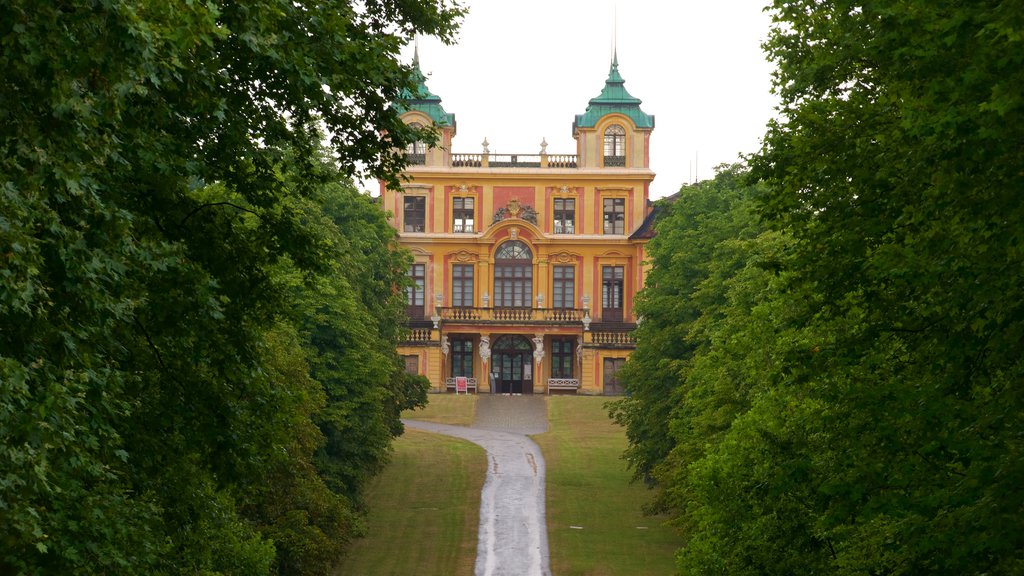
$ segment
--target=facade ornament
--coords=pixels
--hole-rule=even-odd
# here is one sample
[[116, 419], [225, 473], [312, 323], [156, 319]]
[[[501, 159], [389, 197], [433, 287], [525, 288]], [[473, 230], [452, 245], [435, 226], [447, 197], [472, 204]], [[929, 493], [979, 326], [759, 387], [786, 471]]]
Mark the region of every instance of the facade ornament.
[[483, 154], [489, 154], [489, 143], [486, 137], [485, 137], [482, 143], [483, 150]]
[[490, 303], [490, 298], [489, 294], [485, 291], [482, 297], [482, 301], [483, 305], [484, 308], [488, 308]]
[[447, 335], [443, 335], [441, 339], [441, 351], [444, 356], [447, 357], [449, 353], [450, 349], [449, 341]]
[[433, 323], [433, 329], [439, 329], [439, 324], [441, 320], [440, 314], [440, 310], [443, 299], [443, 295], [439, 292], [435, 292], [435, 305], [433, 314], [430, 318]]
[[507, 210], [510, 217], [514, 218], [518, 218], [522, 210], [522, 206], [517, 198], [512, 198], [509, 202], [507, 206]]
[[581, 336], [577, 338], [576, 355], [579, 363], [582, 365], [583, 359], [583, 337]]
[[542, 155], [546, 155], [547, 154], [547, 150], [546, 149], [548, 145], [547, 141], [546, 143], [546, 138], [542, 138], [540, 154]]
[[470, 190], [469, 189], [465, 184], [461, 184], [458, 189], [460, 193], [466, 193]]
[[583, 326], [585, 331], [589, 331], [589, 328], [592, 321], [589, 313], [589, 309], [585, 309], [585, 313], [582, 319]]
[[536, 334], [532, 340], [535, 346], [533, 354], [535, 360], [538, 365], [541, 363], [544, 357], [543, 334]]
[[510, 237], [513, 241], [514, 240], [518, 239], [518, 228], [514, 227], [510, 229]]
[[538, 309], [539, 308], [543, 308], [544, 296], [542, 292], [539, 292], [536, 297], [536, 301]]
[[506, 206], [498, 209], [494, 215], [493, 220], [493, 224], [509, 218], [516, 218], [521, 219], [536, 225], [537, 223], [537, 212], [532, 206], [522, 205], [518, 199], [512, 199]]
[[589, 309], [590, 299], [589, 295], [585, 294], [582, 298], [582, 301], [584, 309]]
[[481, 358], [484, 362], [488, 362], [491, 357], [491, 352], [489, 340], [489, 336], [481, 336], [481, 340], [479, 350], [479, 354]]
[[565, 193], [569, 193], [572, 189], [567, 185], [563, 185], [559, 187], [559, 192], [565, 194]]

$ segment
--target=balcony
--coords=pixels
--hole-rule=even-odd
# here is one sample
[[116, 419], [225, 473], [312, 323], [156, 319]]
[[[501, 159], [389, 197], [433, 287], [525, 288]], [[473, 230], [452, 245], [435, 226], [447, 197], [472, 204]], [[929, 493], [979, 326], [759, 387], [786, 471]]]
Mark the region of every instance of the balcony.
[[467, 307], [443, 307], [438, 310], [441, 321], [472, 324], [524, 323], [540, 325], [556, 325], [581, 324], [586, 313], [584, 309], [566, 308], [489, 308]]
[[574, 154], [528, 154], [452, 153], [451, 158], [451, 167], [456, 168], [528, 168], [573, 169], [578, 167], [578, 156]]

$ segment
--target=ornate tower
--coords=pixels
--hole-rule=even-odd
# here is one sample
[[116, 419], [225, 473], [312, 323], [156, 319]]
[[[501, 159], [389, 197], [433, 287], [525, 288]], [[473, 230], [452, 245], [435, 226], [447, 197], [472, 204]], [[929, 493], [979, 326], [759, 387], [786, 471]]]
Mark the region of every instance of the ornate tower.
[[439, 147], [429, 148], [421, 141], [410, 145], [406, 152], [411, 165], [442, 166], [449, 166], [452, 139], [456, 134], [456, 124], [455, 115], [446, 112], [441, 104], [441, 98], [434, 94], [427, 88], [425, 75], [421, 71], [417, 47], [414, 53], [413, 66], [418, 85], [413, 92], [404, 92], [402, 96], [402, 119], [408, 124], [417, 124], [421, 126], [433, 126], [440, 132]]
[[576, 115], [573, 125], [573, 136], [577, 141], [577, 152], [581, 168], [649, 168], [649, 139], [655, 123], [654, 116], [645, 113], [640, 109], [641, 100], [631, 95], [624, 86], [624, 80], [618, 70], [617, 53], [614, 53], [606, 83], [599, 96], [591, 99], [584, 114]]

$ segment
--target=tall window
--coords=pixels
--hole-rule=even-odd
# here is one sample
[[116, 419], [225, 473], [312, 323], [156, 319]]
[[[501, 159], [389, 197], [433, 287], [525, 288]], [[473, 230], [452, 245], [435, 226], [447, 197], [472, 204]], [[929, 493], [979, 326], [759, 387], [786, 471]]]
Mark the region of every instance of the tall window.
[[625, 167], [625, 131], [621, 125], [612, 125], [605, 130], [604, 137], [604, 166], [609, 167]]
[[554, 198], [553, 223], [553, 229], [555, 234], [574, 234], [575, 230], [575, 199], [571, 198]]
[[469, 377], [473, 377], [473, 343], [471, 339], [455, 337], [451, 341], [452, 356], [451, 369], [451, 377], [457, 377], [462, 376]]
[[453, 265], [452, 304], [455, 307], [473, 307], [473, 295], [474, 265]]
[[457, 197], [453, 199], [453, 232], [458, 233], [470, 233], [474, 232], [474, 218], [475, 214], [474, 205], [474, 198], [468, 197]]
[[425, 264], [413, 264], [410, 268], [407, 274], [411, 278], [412, 285], [406, 287], [407, 305], [407, 313], [410, 319], [416, 319], [420, 320], [424, 318], [425, 290]]
[[[408, 145], [406, 149], [406, 159], [409, 164], [414, 165], [420, 165], [425, 164], [426, 156], [426, 144], [418, 139]], [[409, 123], [409, 127], [416, 129], [422, 129], [423, 125], [417, 122]]]
[[498, 249], [495, 255], [495, 266], [494, 271], [495, 285], [494, 306], [499, 307], [518, 307], [527, 308], [532, 307], [532, 253], [526, 244], [517, 240], [503, 243]]
[[557, 309], [574, 308], [574, 279], [575, 268], [572, 266], [553, 266], [553, 274], [552, 307]]
[[404, 229], [405, 232], [425, 232], [426, 196], [404, 196], [404, 209], [403, 213]]
[[613, 322], [622, 321], [623, 315], [624, 269], [622, 266], [603, 266], [602, 271], [602, 320], [608, 322]]
[[574, 378], [574, 348], [575, 342], [573, 338], [553, 338], [551, 342], [552, 353], [551, 378]]
[[625, 233], [625, 198], [605, 198], [603, 201], [603, 212], [604, 234], [618, 234], [620, 235]]
[[407, 373], [413, 375], [419, 374], [419, 355], [403, 355], [402, 357], [406, 374]]

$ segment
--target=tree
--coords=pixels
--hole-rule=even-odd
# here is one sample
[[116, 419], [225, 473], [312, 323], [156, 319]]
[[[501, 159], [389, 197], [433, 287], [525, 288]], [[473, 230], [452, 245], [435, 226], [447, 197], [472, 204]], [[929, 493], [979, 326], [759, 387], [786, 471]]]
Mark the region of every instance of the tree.
[[[262, 482], [273, 479], [289, 448], [319, 446], [309, 426], [293, 427], [322, 412], [316, 390], [289, 375], [320, 358], [298, 354], [290, 330], [294, 291], [285, 270], [311, 280], [337, 269], [336, 231], [311, 225], [310, 199], [320, 184], [319, 125], [331, 133], [331, 155], [346, 175], [361, 161], [372, 174], [394, 181], [405, 144], [423, 136], [404, 127], [391, 103], [414, 84], [410, 68], [397, 61], [398, 50], [415, 31], [450, 40], [460, 9], [445, 2], [160, 2], [11, 2], [0, 4], [0, 101], [0, 398], [0, 571], [27, 574], [80, 574], [267, 573], [282, 561], [251, 506]], [[373, 334], [390, 321], [377, 307], [365, 313]], [[393, 381], [379, 397], [402, 403]], [[306, 468], [301, 481], [321, 481]], [[368, 379], [363, 393], [384, 384]]]
[[[767, 183], [757, 209], [769, 228], [790, 238], [780, 260], [775, 294], [752, 311], [769, 310], [774, 328], [764, 346], [771, 361], [764, 370], [743, 372], [758, 386], [745, 410], [732, 415], [725, 435], [702, 453], [676, 461], [676, 511], [690, 531], [679, 560], [682, 573], [777, 574], [1021, 574], [1024, 540], [1010, 527], [1021, 522], [1019, 481], [1024, 473], [1020, 445], [1022, 365], [1016, 352], [1022, 335], [1020, 226], [1021, 130], [1019, 8], [1004, 4], [776, 2], [777, 22], [766, 47], [780, 66], [775, 85], [782, 99], [782, 119], [770, 126], [762, 152], [752, 160], [753, 175]], [[754, 323], [718, 344], [718, 371], [741, 367], [750, 354], [733, 345], [765, 329]], [[717, 406], [700, 405], [689, 395], [671, 425], [698, 438], [699, 428], [683, 429], [688, 413], [712, 417]], [[713, 375], [706, 383], [722, 386], [730, 377]], [[726, 316], [741, 319], [745, 312], [737, 309]]]
[[[657, 234], [647, 248], [652, 269], [636, 301], [637, 311], [645, 319], [637, 328], [638, 345], [620, 374], [628, 395], [610, 406], [613, 418], [625, 427], [630, 443], [626, 456], [638, 479], [665, 487], [674, 466], [667, 461], [680, 442], [691, 442], [670, 430], [670, 423], [693, 389], [688, 382], [695, 360], [711, 348], [714, 337], [712, 327], [720, 322], [728, 303], [724, 285], [746, 265], [749, 255], [746, 248], [762, 229], [753, 211], [753, 198], [761, 189], [746, 182], [747, 170], [743, 165], [720, 166], [715, 179], [682, 188], [676, 195], [658, 202]], [[662, 494], [651, 506], [652, 511], [665, 509], [669, 503]], [[702, 444], [707, 440], [699, 435], [694, 440]]]
[[[752, 179], [764, 182], [749, 208], [762, 219], [757, 237], [738, 243], [671, 217], [659, 223], [658, 235], [690, 239], [654, 256], [648, 291], [657, 295], [663, 280], [677, 285], [656, 320], [691, 346], [681, 355], [640, 354], [653, 311], [645, 312], [636, 358], [656, 358], [648, 367], [679, 366], [665, 390], [672, 395], [667, 411], [668, 451], [646, 451], [631, 434], [631, 453], [643, 454], [661, 489], [661, 502], [686, 532], [678, 567], [683, 574], [1024, 574], [1022, 483], [1024, 479], [1020, 343], [1024, 340], [1024, 262], [1022, 217], [1024, 78], [1020, 7], [1017, 3], [837, 2], [774, 2], [776, 24], [765, 47], [778, 65], [776, 88], [782, 100], [781, 118], [770, 125], [763, 149], [750, 160]], [[700, 274], [691, 281], [677, 262], [697, 258]], [[704, 232], [720, 249], [702, 252], [699, 239]], [[643, 403], [629, 413], [643, 414]]]

